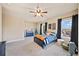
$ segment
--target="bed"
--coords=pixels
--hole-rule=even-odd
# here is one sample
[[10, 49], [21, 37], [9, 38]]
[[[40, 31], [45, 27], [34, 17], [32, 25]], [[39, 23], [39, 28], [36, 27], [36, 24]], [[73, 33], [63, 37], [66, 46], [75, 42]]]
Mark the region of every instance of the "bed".
[[35, 35], [34, 40], [34, 42], [41, 46], [43, 48], [47, 45], [57, 40], [56, 33], [53, 33], [45, 37], [39, 34]]
[[33, 31], [25, 31], [25, 33], [24, 37], [29, 37], [34, 35]]

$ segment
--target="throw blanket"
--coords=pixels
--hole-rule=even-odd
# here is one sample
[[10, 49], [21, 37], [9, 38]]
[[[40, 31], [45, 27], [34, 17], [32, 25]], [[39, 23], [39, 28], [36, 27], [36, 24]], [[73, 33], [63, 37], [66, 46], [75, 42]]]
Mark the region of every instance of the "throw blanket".
[[44, 41], [45, 38], [41, 35], [38, 34], [34, 36], [41, 40]]
[[48, 44], [56, 40], [57, 38], [55, 33], [53, 33], [51, 34], [45, 38], [47, 44]]

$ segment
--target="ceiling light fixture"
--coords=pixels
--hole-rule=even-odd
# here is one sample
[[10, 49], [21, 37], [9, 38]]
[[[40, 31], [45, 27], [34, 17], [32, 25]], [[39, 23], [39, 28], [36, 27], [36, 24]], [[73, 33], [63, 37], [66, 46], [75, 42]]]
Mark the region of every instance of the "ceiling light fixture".
[[47, 14], [47, 11], [43, 11], [40, 7], [39, 9], [39, 4], [35, 9], [34, 11], [30, 11], [30, 13], [34, 14], [35, 18], [36, 16], [40, 16], [43, 17], [44, 14]]

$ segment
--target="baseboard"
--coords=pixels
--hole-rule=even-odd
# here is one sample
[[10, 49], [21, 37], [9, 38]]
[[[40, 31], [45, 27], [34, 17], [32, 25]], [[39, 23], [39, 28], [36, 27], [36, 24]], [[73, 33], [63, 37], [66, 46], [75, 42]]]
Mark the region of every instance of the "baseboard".
[[10, 43], [23, 40], [25, 39], [18, 39], [16, 40], [6, 41], [6, 43]]

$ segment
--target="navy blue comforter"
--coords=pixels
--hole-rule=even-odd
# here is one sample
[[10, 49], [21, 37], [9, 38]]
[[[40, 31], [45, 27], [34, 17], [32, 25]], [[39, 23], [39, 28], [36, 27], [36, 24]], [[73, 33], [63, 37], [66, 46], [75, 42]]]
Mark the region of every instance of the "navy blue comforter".
[[51, 34], [45, 38], [46, 43], [48, 44], [56, 40], [57, 38], [55, 33], [53, 33]]

